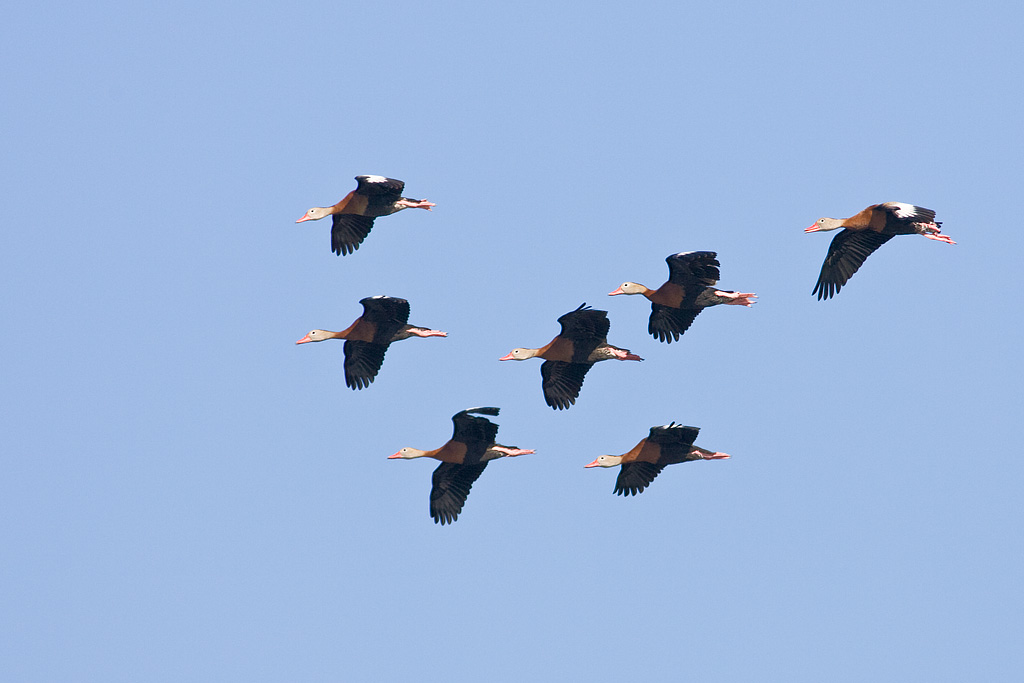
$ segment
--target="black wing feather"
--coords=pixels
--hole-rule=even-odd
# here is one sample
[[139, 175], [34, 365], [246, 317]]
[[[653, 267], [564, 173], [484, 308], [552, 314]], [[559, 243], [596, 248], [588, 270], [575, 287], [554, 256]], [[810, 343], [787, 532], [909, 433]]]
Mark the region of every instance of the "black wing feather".
[[371, 197], [392, 197], [396, 200], [400, 198], [406, 184], [400, 180], [389, 178], [385, 178], [381, 181], [371, 182], [367, 180], [373, 176], [365, 175], [355, 176], [358, 185], [355, 193]]
[[360, 302], [364, 309], [362, 319], [375, 324], [376, 328], [373, 342], [387, 346], [400, 329], [406, 325], [410, 312], [410, 307], [407, 300], [394, 297], [379, 296], [363, 298]]
[[558, 318], [561, 328], [560, 336], [575, 341], [582, 341], [596, 339], [598, 343], [604, 342], [611, 325], [607, 317], [607, 311], [593, 309], [584, 303], [576, 309]]
[[374, 217], [343, 213], [334, 215], [331, 235], [332, 251], [338, 255], [351, 254], [356, 250], [372, 229]]
[[500, 409], [493, 407], [479, 407], [465, 410], [455, 414], [452, 418], [454, 426], [452, 440], [466, 444], [467, 448], [466, 459], [474, 459], [482, 456], [488, 447], [494, 443], [499, 426], [485, 418], [471, 414], [476, 413], [496, 416]]
[[620, 495], [638, 495], [658, 476], [665, 466], [646, 462], [624, 463], [617, 478], [614, 493]]
[[346, 385], [354, 390], [366, 388], [371, 384], [381, 368], [387, 348], [386, 344], [354, 340], [346, 340], [344, 347], [345, 360], [344, 366]]
[[500, 408], [496, 407], [476, 407], [461, 411], [454, 416], [453, 419], [461, 415], [470, 415], [475, 414], [492, 416], [496, 416], [500, 414]]
[[679, 425], [673, 423], [669, 425], [652, 427], [646, 442], [659, 445], [660, 454], [657, 462], [661, 465], [675, 464], [697, 459], [691, 453], [694, 441], [698, 436], [700, 429], [696, 427]]
[[573, 361], [577, 363], [583, 363], [597, 347], [607, 342], [607, 334], [610, 328], [610, 323], [607, 317], [607, 311], [592, 309], [584, 303], [575, 310], [558, 318], [561, 328], [560, 336], [573, 341]]
[[586, 374], [593, 364], [589, 363], [572, 363], [548, 360], [541, 364], [542, 388], [547, 405], [557, 410], [568, 409], [573, 405], [580, 392]]
[[665, 258], [670, 270], [669, 282], [686, 287], [692, 285], [713, 286], [720, 278], [719, 263], [716, 252], [708, 251], [695, 251], [675, 254]]
[[822, 267], [812, 295], [817, 294], [818, 300], [827, 299], [838, 293], [871, 253], [890, 240], [893, 236], [869, 230], [855, 230], [843, 229], [831, 242], [828, 253]]
[[668, 425], [656, 426], [651, 428], [647, 440], [651, 442], [663, 445], [672, 444], [680, 444], [690, 447], [699, 435], [700, 428], [691, 426], [685, 426], [672, 423]]
[[464, 505], [473, 484], [483, 472], [487, 464], [486, 460], [478, 464], [470, 465], [442, 462], [435, 470], [432, 476], [432, 487], [430, 495], [430, 514], [435, 523], [450, 524], [456, 520]]
[[649, 321], [649, 333], [660, 341], [668, 343], [675, 341], [690, 327], [697, 315], [701, 312], [702, 308], [685, 309], [675, 308], [659, 304], [652, 303], [652, 311]]
[[935, 221], [936, 214], [934, 210], [929, 209], [911, 204], [914, 214], [910, 216], [900, 215], [899, 211], [903, 211], [906, 209], [898, 203], [892, 202], [886, 202], [876, 206], [887, 213], [891, 220], [901, 223], [908, 223], [910, 224], [919, 222], [926, 223], [935, 223], [941, 226], [940, 222]]

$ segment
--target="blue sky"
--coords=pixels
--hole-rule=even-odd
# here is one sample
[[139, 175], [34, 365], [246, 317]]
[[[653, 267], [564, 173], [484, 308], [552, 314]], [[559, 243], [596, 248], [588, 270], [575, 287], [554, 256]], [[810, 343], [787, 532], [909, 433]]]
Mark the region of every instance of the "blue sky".
[[[151, 8], [129, 3], [21, 5], [0, 26], [4, 211], [3, 452], [0, 473], [0, 677], [7, 681], [674, 680], [1019, 680], [1021, 665], [1020, 385], [1017, 206], [1021, 185], [1020, 10], [1008, 3], [723, 3], [703, 8], [656, 2], [573, 5], [562, 3], [303, 3], [277, 7], [181, 2]], [[501, 406], [499, 441], [538, 451], [488, 467], [453, 527], [434, 526], [426, 511], [433, 462], [386, 460], [403, 445], [434, 449], [450, 437], [452, 413], [478, 404]], [[901, 236], [878, 250], [833, 301], [810, 296], [831, 236], [802, 233], [818, 216], [847, 216], [883, 200], [932, 207], [958, 246]], [[709, 309], [678, 344], [661, 345], [645, 334], [649, 308], [641, 298], [605, 296], [625, 279], [660, 285], [670, 252], [717, 250], [724, 288], [758, 293], [758, 306]], [[584, 302], [609, 311], [611, 340], [648, 360], [596, 365], [571, 411], [550, 411], [541, 398], [539, 362], [497, 363], [513, 347], [545, 344], [558, 330], [556, 318]], [[448, 339], [412, 339], [392, 347], [377, 382], [360, 393], [344, 388], [341, 344], [293, 345], [310, 328], [344, 329], [360, 312], [359, 299], [379, 293], [410, 299], [412, 322], [449, 331]], [[332, 255], [327, 222], [294, 224], [310, 206], [336, 203], [363, 172], [399, 178], [438, 208], [382, 218], [354, 256]], [[670, 467], [637, 499], [612, 496], [616, 470], [584, 470], [596, 455], [625, 453], [654, 425], [675, 421], [702, 427], [698, 445], [732, 454], [732, 459]]]

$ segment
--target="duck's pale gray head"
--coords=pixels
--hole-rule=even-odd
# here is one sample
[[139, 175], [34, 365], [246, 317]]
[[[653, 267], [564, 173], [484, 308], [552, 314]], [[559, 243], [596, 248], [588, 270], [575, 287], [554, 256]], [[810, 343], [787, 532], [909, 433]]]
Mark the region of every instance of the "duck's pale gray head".
[[304, 216], [295, 222], [299, 223], [311, 220], [319, 220], [330, 214], [328, 208], [318, 207], [313, 207], [308, 210]]
[[813, 225], [805, 229], [805, 233], [809, 233], [821, 231], [828, 231], [837, 229], [842, 227], [843, 220], [824, 217], [818, 219]]

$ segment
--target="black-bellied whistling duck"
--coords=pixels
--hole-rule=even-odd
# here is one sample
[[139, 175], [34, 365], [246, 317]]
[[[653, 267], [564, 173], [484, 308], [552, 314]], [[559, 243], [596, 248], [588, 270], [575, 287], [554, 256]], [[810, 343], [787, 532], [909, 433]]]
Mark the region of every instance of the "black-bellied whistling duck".
[[613, 467], [621, 464], [621, 470], [617, 478], [614, 493], [620, 495], [639, 495], [658, 475], [667, 465], [697, 460], [725, 459], [731, 457], [727, 454], [708, 450], [692, 445], [700, 430], [696, 427], [678, 425], [673, 422], [668, 425], [651, 427], [649, 435], [627, 453], [622, 455], [602, 455], [584, 467]]
[[896, 235], [920, 234], [930, 239], [955, 245], [955, 241], [940, 232], [941, 223], [935, 220], [935, 211], [906, 203], [889, 202], [870, 206], [853, 216], [845, 219], [821, 218], [811, 226], [805, 229], [805, 233], [833, 230], [843, 228], [832, 240], [812, 295], [817, 294], [818, 300], [831, 298], [843, 287], [869, 255]]
[[329, 215], [333, 216], [331, 239], [333, 252], [339, 255], [353, 253], [371, 231], [375, 217], [385, 216], [407, 208], [419, 208], [428, 210], [437, 205], [424, 199], [411, 199], [400, 196], [405, 186], [403, 181], [376, 175], [360, 175], [355, 177], [358, 187], [332, 207], [313, 207], [296, 223], [321, 219]]
[[596, 362], [609, 359], [643, 361], [643, 359], [627, 350], [607, 344], [606, 336], [610, 327], [606, 311], [593, 309], [583, 304], [577, 309], [558, 318], [561, 328], [561, 333], [545, 346], [536, 349], [516, 348], [499, 360], [524, 360], [535, 357], [546, 359], [541, 368], [543, 393], [547, 404], [554, 409], [568, 409], [574, 403], [580, 392], [586, 373]]
[[410, 447], [406, 447], [388, 457], [392, 459], [409, 459], [421, 457], [429, 457], [442, 461], [432, 474], [432, 487], [430, 495], [430, 515], [436, 524], [451, 524], [458, 518], [472, 486], [482, 473], [491, 459], [535, 453], [531, 450], [501, 445], [494, 442], [499, 426], [479, 415], [497, 416], [500, 412], [498, 407], [479, 407], [461, 411], [453, 416], [454, 430], [452, 438], [438, 449], [426, 451]]
[[335, 332], [317, 329], [310, 332], [295, 344], [300, 344], [335, 339], [345, 339], [344, 351], [345, 357], [344, 366], [346, 385], [354, 390], [368, 387], [378, 373], [383, 362], [385, 353], [390, 343], [414, 336], [424, 337], [447, 336], [445, 332], [407, 324], [411, 306], [406, 299], [383, 296], [366, 297], [360, 301], [365, 312], [343, 331]]
[[716, 252], [706, 251], [679, 252], [666, 258], [670, 273], [669, 280], [655, 290], [634, 282], [626, 282], [608, 295], [612, 296], [623, 294], [630, 295], [641, 294], [651, 301], [652, 312], [649, 321], [649, 333], [660, 341], [668, 343], [678, 339], [686, 331], [703, 308], [720, 304], [751, 306], [756, 298], [756, 294], [718, 290], [713, 287], [719, 279], [719, 265]]

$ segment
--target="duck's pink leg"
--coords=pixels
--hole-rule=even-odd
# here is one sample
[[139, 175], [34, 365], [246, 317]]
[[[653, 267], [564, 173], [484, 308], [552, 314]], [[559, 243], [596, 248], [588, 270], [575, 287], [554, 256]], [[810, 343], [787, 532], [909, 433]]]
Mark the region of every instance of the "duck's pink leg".
[[536, 452], [531, 449], [521, 449], [502, 446], [494, 444], [487, 450], [494, 450], [503, 453], [509, 457], [514, 457], [527, 454], [533, 454]]
[[448, 337], [447, 333], [442, 331], [423, 328], [416, 328], [414, 327], [409, 329], [409, 332], [414, 335], [421, 337]]
[[396, 205], [402, 208], [419, 208], [428, 210], [437, 205], [425, 199], [421, 200], [414, 200], [403, 198], [397, 201], [396, 200]]
[[944, 242], [948, 244], [957, 244], [950, 237], [941, 234], [940, 223], [916, 223], [915, 226], [918, 232], [929, 239]]
[[612, 354], [613, 352], [614, 357], [620, 360], [624, 360], [643, 361], [643, 358], [624, 349], [613, 349]]
[[721, 303], [729, 305], [741, 305], [749, 307], [754, 303], [757, 295], [753, 293], [727, 292], [716, 290], [715, 295], [728, 299], [728, 300]]
[[696, 455], [704, 459], [727, 459], [731, 457], [729, 454], [718, 452], [713, 452], [696, 446], [692, 446], [691, 454]]
[[712, 452], [714, 453], [702, 455], [704, 459], [728, 459], [732, 457], [728, 454], [720, 452]]

